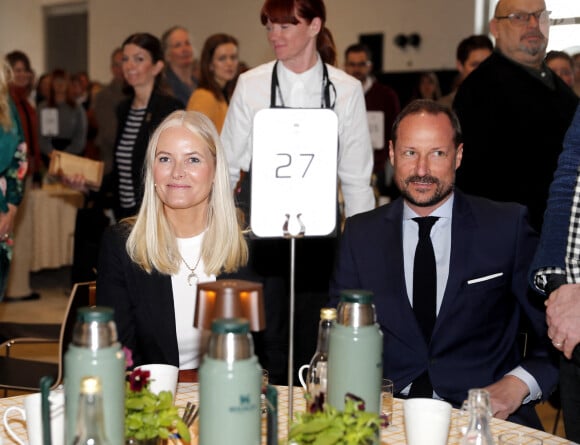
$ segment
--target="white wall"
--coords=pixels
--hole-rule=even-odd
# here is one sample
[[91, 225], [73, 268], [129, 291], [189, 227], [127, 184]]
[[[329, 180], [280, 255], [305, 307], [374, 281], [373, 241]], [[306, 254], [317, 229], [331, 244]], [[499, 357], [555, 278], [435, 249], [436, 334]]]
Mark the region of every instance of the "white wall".
[[[454, 54], [457, 42], [474, 31], [475, 0], [326, 0], [328, 16], [327, 25], [333, 33], [342, 64], [342, 53], [349, 44], [357, 41], [360, 33], [385, 33], [383, 58], [385, 71], [399, 71], [446, 68], [455, 68]], [[197, 0], [87, 0], [89, 15], [89, 74], [97, 80], [106, 81], [109, 77], [109, 57], [111, 50], [132, 32], [145, 31], [158, 35], [170, 26], [180, 24], [190, 29], [198, 55], [206, 37], [215, 32], [227, 32], [237, 37], [240, 42], [241, 59], [254, 66], [272, 58], [272, 53], [267, 43], [264, 30], [259, 21], [259, 13], [263, 0], [214, 0], [210, 2]], [[44, 71], [43, 26], [42, 5], [62, 3], [68, 0], [0, 0], [0, 55], [18, 47], [28, 53], [37, 72]], [[414, 32], [420, 33], [424, 41], [419, 49], [409, 48], [403, 51], [393, 45], [393, 37], [399, 33], [409, 34]]]

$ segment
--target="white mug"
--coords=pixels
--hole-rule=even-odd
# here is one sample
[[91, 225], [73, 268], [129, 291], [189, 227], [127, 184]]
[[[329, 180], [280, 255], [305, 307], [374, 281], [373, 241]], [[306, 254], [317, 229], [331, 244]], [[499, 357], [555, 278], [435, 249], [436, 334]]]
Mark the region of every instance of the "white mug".
[[[25, 441], [17, 435], [15, 431], [10, 426], [11, 421], [17, 418], [14, 416], [8, 417], [11, 412], [16, 411], [26, 423], [26, 429], [28, 436], [28, 445], [43, 445], [41, 402], [41, 393], [35, 393], [24, 398], [24, 409], [16, 406], [8, 407], [4, 413], [3, 422], [8, 435], [20, 445], [27, 445]], [[65, 416], [64, 401], [64, 394], [62, 390], [51, 391], [49, 396], [51, 417], [51, 437], [53, 445], [64, 445], [64, 420]]]
[[404, 419], [407, 443], [409, 445], [447, 445], [451, 415], [451, 405], [444, 401], [426, 398], [412, 398], [404, 401]]
[[157, 394], [162, 391], [170, 391], [175, 399], [175, 395], [178, 381], [179, 368], [175, 366], [166, 364], [147, 364], [136, 367], [135, 369], [146, 370], [150, 372], [150, 384], [149, 388], [152, 393]]
[[303, 376], [303, 372], [306, 370], [308, 372], [310, 366], [309, 364], [305, 364], [300, 367], [298, 371], [298, 377], [301, 384], [305, 391], [308, 391], [308, 387], [307, 382], [304, 378]]

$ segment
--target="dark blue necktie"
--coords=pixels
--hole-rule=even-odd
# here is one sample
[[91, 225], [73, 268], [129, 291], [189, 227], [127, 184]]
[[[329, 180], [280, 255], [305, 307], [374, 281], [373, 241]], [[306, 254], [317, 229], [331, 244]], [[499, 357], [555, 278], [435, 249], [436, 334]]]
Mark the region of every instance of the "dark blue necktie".
[[[412, 219], [419, 225], [419, 237], [415, 253], [413, 275], [413, 309], [415, 316], [427, 343], [429, 343], [435, 322], [436, 314], [436, 291], [437, 277], [434, 251], [430, 236], [431, 229], [439, 217], [419, 217]], [[432, 397], [433, 390], [428, 373], [426, 371], [413, 382], [410, 390], [409, 397]]]

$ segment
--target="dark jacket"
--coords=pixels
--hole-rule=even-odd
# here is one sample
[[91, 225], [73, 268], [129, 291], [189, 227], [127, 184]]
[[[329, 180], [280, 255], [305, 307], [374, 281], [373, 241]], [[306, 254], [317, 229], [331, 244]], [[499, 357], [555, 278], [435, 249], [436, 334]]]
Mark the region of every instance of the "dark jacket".
[[540, 231], [548, 195], [548, 191], [562, 146], [564, 135], [571, 121], [579, 100], [572, 90], [556, 75], [546, 67], [546, 72], [553, 77], [553, 89], [525, 68], [499, 53], [495, 52], [464, 80], [459, 88], [453, 105], [461, 123], [464, 139], [464, 152], [461, 166], [457, 172], [457, 184], [464, 192], [500, 201], [513, 201], [527, 206], [530, 213], [530, 222], [536, 230]]
[[[149, 140], [152, 134], [162, 121], [172, 112], [179, 109], [184, 109], [180, 101], [173, 97], [154, 91], [151, 96], [148, 104], [146, 114], [139, 130], [133, 151], [132, 162], [132, 176], [137, 198], [137, 205], [135, 210], [138, 210], [143, 196], [143, 191], [142, 176], [145, 157]], [[119, 212], [118, 192], [119, 180], [117, 163], [115, 158], [120, 139], [133, 101], [133, 96], [122, 101], [117, 108], [117, 115], [118, 123], [117, 136], [115, 146], [113, 176], [111, 187], [113, 191], [113, 207]]]
[[[383, 374], [394, 381], [396, 393], [402, 390], [424, 372], [428, 370], [435, 393], [459, 407], [470, 388], [484, 387], [498, 381], [508, 372], [520, 365], [536, 379], [545, 398], [551, 394], [557, 381], [557, 368], [549, 356], [544, 313], [531, 304], [527, 273], [537, 242], [537, 236], [528, 223], [525, 207], [512, 203], [500, 203], [481, 198], [468, 196], [456, 191], [452, 213], [451, 250], [448, 281], [430, 343], [426, 342], [409, 301], [405, 283], [402, 232], [403, 202], [401, 198], [388, 205], [347, 219], [335, 272], [331, 285], [331, 296], [337, 296], [340, 289], [365, 289], [373, 292], [378, 321], [384, 334], [384, 361]], [[518, 341], [520, 334], [520, 320], [529, 319], [532, 339], [526, 357], [522, 357]], [[533, 407], [525, 406], [519, 409], [527, 411], [525, 424], [537, 426]], [[482, 281], [470, 282], [483, 277], [491, 277]]]

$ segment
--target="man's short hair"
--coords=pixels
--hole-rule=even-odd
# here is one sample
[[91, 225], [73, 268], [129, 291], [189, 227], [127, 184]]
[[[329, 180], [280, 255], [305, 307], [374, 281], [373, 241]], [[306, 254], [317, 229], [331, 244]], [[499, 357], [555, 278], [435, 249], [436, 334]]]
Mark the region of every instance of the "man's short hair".
[[353, 44], [346, 48], [344, 55], [346, 60], [349, 54], [351, 53], [355, 53], [364, 52], [366, 55], [368, 60], [371, 61], [372, 59], [372, 54], [369, 48], [365, 45], [361, 43], [356, 43], [358, 44]]
[[575, 67], [574, 66], [574, 61], [572, 57], [567, 53], [563, 51], [550, 50], [546, 55], [545, 59], [544, 59], [546, 63], [550, 62], [551, 60], [560, 59], [566, 60], [570, 65], [571, 68]]
[[471, 35], [460, 42], [457, 48], [456, 55], [457, 59], [463, 66], [468, 59], [471, 52], [478, 49], [488, 49], [493, 52], [493, 44], [489, 37], [485, 35]]
[[403, 108], [396, 118], [393, 124], [391, 134], [392, 145], [395, 146], [398, 135], [398, 130], [400, 123], [405, 117], [422, 113], [425, 113], [433, 115], [444, 114], [448, 117], [454, 133], [453, 138], [454, 144], [456, 148], [462, 143], [462, 132], [459, 120], [455, 112], [448, 107], [432, 100], [428, 99], [416, 99]]

